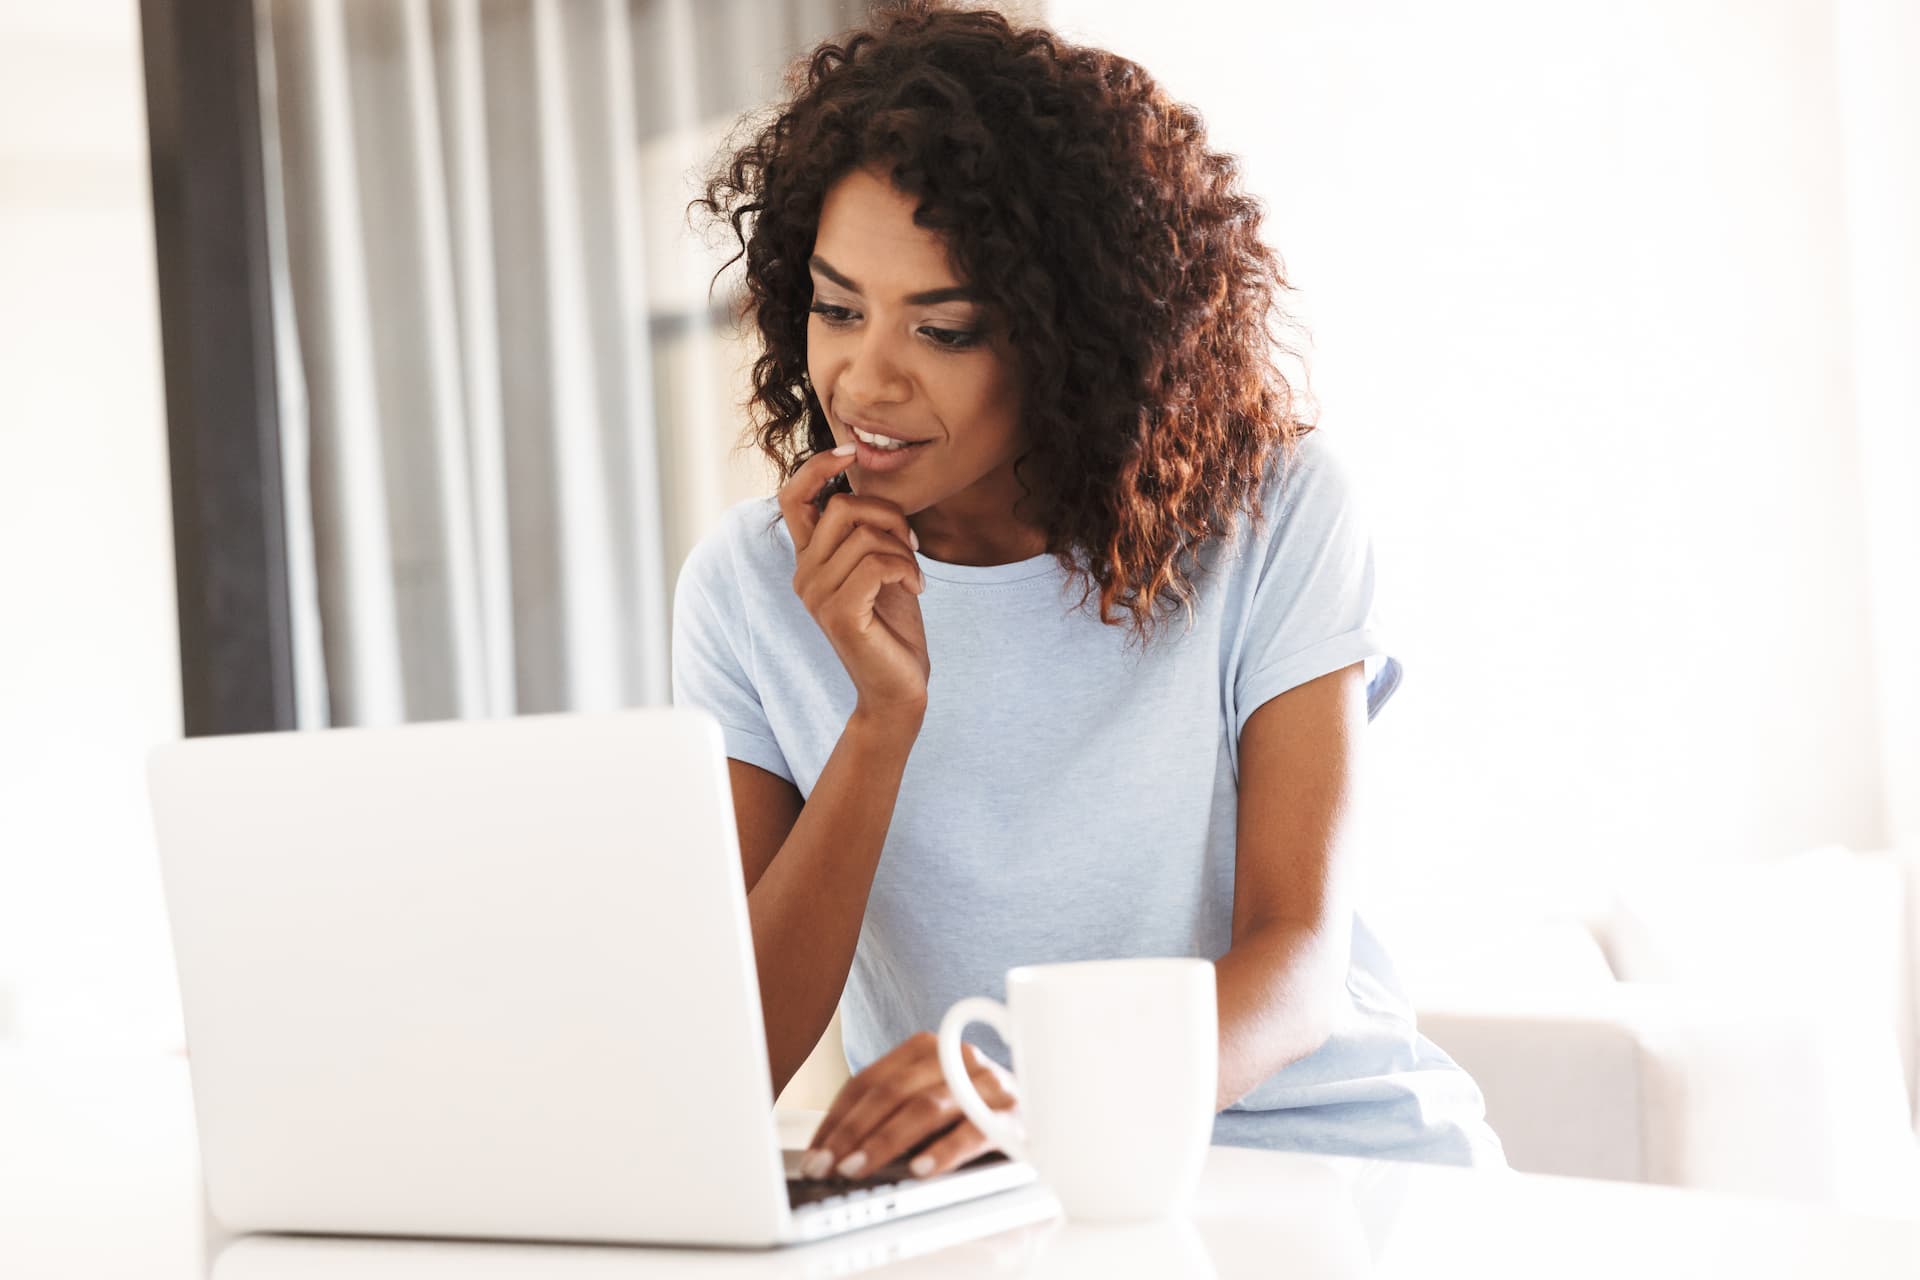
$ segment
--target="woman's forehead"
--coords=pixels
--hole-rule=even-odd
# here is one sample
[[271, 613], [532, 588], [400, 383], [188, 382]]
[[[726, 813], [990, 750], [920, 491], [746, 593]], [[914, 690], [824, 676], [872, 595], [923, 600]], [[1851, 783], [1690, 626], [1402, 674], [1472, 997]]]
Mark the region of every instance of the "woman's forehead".
[[[954, 287], [961, 283], [953, 270], [945, 237], [913, 221], [917, 198], [902, 192], [868, 169], [852, 171], [830, 188], [823, 203], [814, 249], [816, 274], [848, 281], [864, 293], [902, 295], [927, 290]], [[821, 272], [821, 261], [831, 270]]]

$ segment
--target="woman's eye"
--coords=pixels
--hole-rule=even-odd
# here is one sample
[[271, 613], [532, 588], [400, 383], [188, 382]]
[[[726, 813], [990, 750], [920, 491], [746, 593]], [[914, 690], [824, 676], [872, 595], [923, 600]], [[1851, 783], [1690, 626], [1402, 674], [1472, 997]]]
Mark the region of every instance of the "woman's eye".
[[922, 329], [937, 345], [950, 349], [963, 349], [975, 345], [979, 339], [979, 331], [967, 330], [952, 330], [928, 327]]
[[[947, 329], [928, 326], [920, 329], [936, 346], [949, 350], [959, 350], [976, 346], [980, 339], [980, 331]], [[841, 327], [852, 323], [858, 317], [849, 308], [817, 302], [810, 305], [809, 311], [820, 316], [825, 323], [832, 327]]]

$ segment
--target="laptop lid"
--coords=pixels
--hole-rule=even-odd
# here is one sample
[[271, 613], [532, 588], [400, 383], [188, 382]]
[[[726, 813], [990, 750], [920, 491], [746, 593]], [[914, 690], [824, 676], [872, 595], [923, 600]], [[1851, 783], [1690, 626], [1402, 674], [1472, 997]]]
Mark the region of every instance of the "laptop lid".
[[231, 1230], [770, 1245], [787, 1231], [788, 1217], [724, 751], [717, 724], [691, 708], [195, 739], [157, 749], [148, 773], [181, 989], [209, 1208]]

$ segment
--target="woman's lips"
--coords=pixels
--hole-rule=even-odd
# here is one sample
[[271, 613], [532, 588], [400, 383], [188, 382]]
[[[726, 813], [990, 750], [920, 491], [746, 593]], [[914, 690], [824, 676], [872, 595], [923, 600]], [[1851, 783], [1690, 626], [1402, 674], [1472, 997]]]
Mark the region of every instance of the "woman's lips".
[[883, 474], [899, 471], [910, 465], [930, 442], [922, 442], [893, 450], [879, 450], [855, 436], [856, 452], [856, 464], [870, 474]]

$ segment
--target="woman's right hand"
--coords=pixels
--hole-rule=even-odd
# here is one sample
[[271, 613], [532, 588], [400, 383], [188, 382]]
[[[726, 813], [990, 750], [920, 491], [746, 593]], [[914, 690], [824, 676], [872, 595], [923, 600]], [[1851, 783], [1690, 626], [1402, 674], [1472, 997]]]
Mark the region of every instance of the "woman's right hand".
[[853, 457], [824, 451], [808, 459], [779, 491], [778, 502], [798, 554], [793, 589], [833, 646], [855, 686], [860, 711], [917, 725], [926, 708], [930, 663], [918, 598], [926, 581], [913, 554], [916, 541], [902, 508], [893, 502], [843, 493], [829, 500], [823, 511], [813, 504], [821, 489], [853, 463]]

